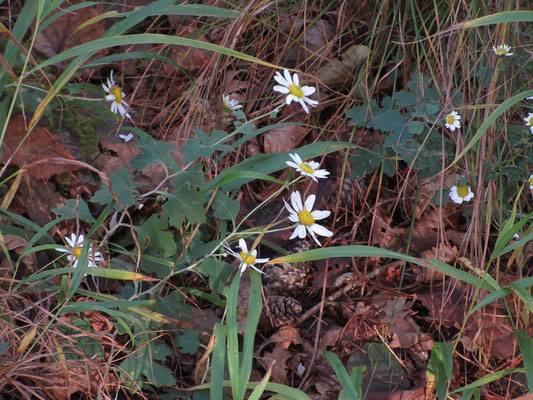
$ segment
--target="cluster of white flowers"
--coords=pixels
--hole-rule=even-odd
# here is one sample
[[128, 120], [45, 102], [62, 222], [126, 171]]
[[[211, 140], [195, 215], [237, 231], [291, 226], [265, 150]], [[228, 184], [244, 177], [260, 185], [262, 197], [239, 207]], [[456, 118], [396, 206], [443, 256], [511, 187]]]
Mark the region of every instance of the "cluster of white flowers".
[[[64, 253], [66, 253], [67, 257], [73, 268], [77, 267], [84, 245], [84, 235], [79, 234], [79, 236], [74, 233], [72, 233], [70, 238], [66, 237], [64, 238], [67, 243], [66, 249], [65, 247], [56, 248], [57, 251]], [[88, 255], [88, 267], [94, 268], [95, 267], [99, 267], [97, 263], [102, 261], [103, 259], [100, 251], [90, 248]]]
[[[333, 232], [316, 222], [324, 219], [330, 216], [331, 212], [328, 210], [312, 210], [316, 199], [316, 195], [310, 195], [303, 201], [299, 191], [294, 191], [290, 197], [290, 205], [283, 199], [285, 207], [289, 214], [288, 220], [296, 224], [295, 228], [289, 239], [293, 239], [297, 237], [303, 239], [309, 234], [316, 243], [321, 246], [317, 236], [329, 237], [333, 236]], [[324, 169], [319, 169], [319, 163], [312, 161], [304, 162], [296, 152], [295, 154], [288, 154], [293, 161], [286, 161], [287, 165], [296, 169], [303, 176], [309, 177], [317, 183], [317, 178], [327, 178], [330, 172]], [[239, 261], [241, 273], [249, 266], [260, 272], [253, 264], [267, 262], [269, 259], [257, 259], [257, 250], [248, 253], [247, 245], [244, 240], [240, 238], [239, 243], [240, 252], [234, 252], [228, 244], [224, 245], [225, 249]]]

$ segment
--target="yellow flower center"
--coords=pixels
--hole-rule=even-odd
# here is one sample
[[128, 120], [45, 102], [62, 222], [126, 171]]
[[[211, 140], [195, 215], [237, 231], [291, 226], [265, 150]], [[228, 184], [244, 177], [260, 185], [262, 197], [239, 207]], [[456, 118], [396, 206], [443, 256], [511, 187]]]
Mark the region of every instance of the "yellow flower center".
[[466, 185], [462, 185], [464, 186], [459, 186], [457, 189], [457, 193], [459, 197], [464, 198], [468, 195], [469, 191], [468, 190], [468, 186]]
[[302, 171], [311, 174], [313, 174], [314, 170], [309, 164], [305, 163], [302, 163], [299, 165]]
[[72, 254], [78, 259], [80, 258], [82, 250], [82, 246], [76, 246], [78, 247], [74, 248]]
[[115, 102], [120, 103], [122, 102], [122, 92], [120, 88], [116, 86], [112, 86], [110, 90], [110, 92], [115, 98]]
[[309, 226], [311, 226], [314, 222], [315, 221], [314, 218], [310, 212], [306, 210], [303, 210], [298, 213], [298, 215], [299, 219], [302, 225]]
[[529, 125], [533, 125], [533, 116], [531, 116], [528, 121]]
[[293, 84], [291, 84], [288, 88], [291, 94], [292, 94], [300, 99], [304, 97], [304, 95], [303, 91], [300, 86]]
[[533, 175], [529, 180], [530, 187], [531, 186], [533, 186]]
[[504, 55], [508, 53], [506, 52], [508, 52], [506, 48], [502, 47], [498, 47], [496, 50], [496, 54], [499, 55]]
[[452, 125], [455, 121], [455, 117], [451, 114], [446, 117], [446, 122], [450, 125]]
[[256, 258], [252, 255], [250, 253], [246, 253], [242, 251], [239, 254], [241, 259], [243, 263], [245, 263], [249, 265], [253, 265], [255, 262]]

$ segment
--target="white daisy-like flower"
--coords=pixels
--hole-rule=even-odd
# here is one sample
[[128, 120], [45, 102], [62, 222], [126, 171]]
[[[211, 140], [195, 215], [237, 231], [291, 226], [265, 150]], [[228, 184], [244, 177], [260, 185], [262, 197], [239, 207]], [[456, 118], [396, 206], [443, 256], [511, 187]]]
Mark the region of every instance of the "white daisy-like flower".
[[463, 202], [467, 202], [471, 200], [474, 196], [473, 192], [472, 192], [470, 187], [467, 185], [463, 185], [461, 186], [453, 186], [450, 190], [449, 196], [452, 201], [457, 204], [462, 204]]
[[230, 254], [239, 260], [241, 264], [239, 266], [241, 273], [248, 267], [250, 267], [259, 272], [264, 273], [255, 266], [256, 263], [265, 263], [270, 260], [267, 258], [257, 258], [257, 250], [255, 249], [250, 252], [248, 250], [247, 245], [244, 239], [240, 239], [238, 247], [242, 251], [236, 252], [232, 250], [230, 246], [226, 244], [224, 247]]
[[113, 76], [113, 71], [112, 69], [110, 76], [107, 80], [107, 84], [102, 84], [103, 89], [108, 94], [104, 97], [108, 101], [112, 101], [111, 107], [111, 111], [122, 116], [122, 118], [131, 118], [130, 114], [126, 111], [126, 107], [129, 107], [127, 103], [123, 99], [126, 95], [115, 83]]
[[284, 94], [287, 94], [286, 101], [287, 106], [293, 101], [296, 101], [300, 103], [306, 113], [309, 113], [306, 103], [313, 107], [318, 106], [318, 101], [309, 99], [307, 96], [311, 95], [316, 91], [316, 87], [305, 86], [301, 87], [299, 84], [299, 77], [295, 72], [292, 77], [292, 79], [289, 71], [285, 69], [282, 76], [278, 70], [273, 78], [280, 84], [273, 87], [274, 91]]
[[533, 174], [529, 176], [528, 181], [530, 190], [533, 190]]
[[132, 140], [135, 136], [134, 134], [130, 132], [131, 133], [125, 134], [119, 134], [119, 137], [127, 143], [128, 142]]
[[445, 123], [446, 128], [450, 129], [452, 132], [461, 127], [461, 123], [460, 121], [461, 117], [456, 111], [452, 111], [451, 113], [446, 116]]
[[293, 161], [294, 162], [288, 161], [286, 163], [287, 165], [294, 168], [304, 176], [308, 176], [312, 178], [316, 182], [318, 182], [317, 178], [326, 178], [330, 174], [328, 170], [322, 169], [316, 169], [320, 166], [318, 162], [312, 161], [304, 162], [296, 152], [295, 154], [289, 154]]
[[511, 47], [505, 44], [502, 44], [496, 47], [493, 46], [493, 50], [496, 55], [499, 56], [512, 56], [513, 54], [514, 53], [510, 53]]
[[[84, 235], [79, 235], [78, 237], [75, 233], [71, 233], [71, 238], [65, 237], [67, 244], [66, 248], [56, 248], [56, 250], [63, 253], [67, 253], [67, 258], [71, 263], [73, 268], [76, 268], [78, 266], [78, 262], [81, 255], [84, 244]], [[91, 249], [90, 248], [88, 256], [88, 267], [98, 267], [97, 263], [103, 260], [100, 251]]]
[[523, 120], [526, 122], [526, 126], [528, 126], [530, 127], [530, 131], [533, 135], [533, 113], [529, 113], [528, 116]]
[[233, 99], [231, 99], [229, 95], [223, 95], [223, 99], [222, 97], [223, 102], [222, 107], [223, 105], [223, 111], [227, 113], [241, 109], [243, 106], [239, 104], [237, 100]]
[[307, 231], [317, 244], [321, 247], [321, 243], [317, 239], [316, 234], [326, 237], [330, 237], [333, 236], [333, 232], [320, 225], [316, 224], [315, 221], [327, 218], [331, 212], [327, 210], [312, 210], [316, 197], [315, 195], [311, 195], [305, 200], [305, 204], [302, 204], [302, 200], [299, 191], [296, 191], [291, 194], [291, 207], [284, 199], [285, 206], [290, 213], [289, 220], [297, 224], [296, 228], [290, 238], [291, 240], [298, 236], [301, 240], [306, 237], [306, 233]]

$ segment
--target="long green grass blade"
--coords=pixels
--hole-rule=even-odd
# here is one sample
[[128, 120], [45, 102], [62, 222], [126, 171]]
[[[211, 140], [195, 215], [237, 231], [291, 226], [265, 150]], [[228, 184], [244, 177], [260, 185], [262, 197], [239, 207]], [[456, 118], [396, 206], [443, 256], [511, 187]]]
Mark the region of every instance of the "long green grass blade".
[[519, 10], [517, 11], [506, 11], [485, 16], [463, 23], [464, 27], [471, 28], [495, 24], [501, 23], [520, 22], [533, 22], [533, 11]]
[[474, 135], [474, 136], [470, 141], [454, 160], [445, 170], [445, 171], [449, 169], [460, 161], [465, 154], [477, 143], [485, 133], [494, 123], [499, 117], [516, 104], [528, 97], [533, 95], [533, 90], [527, 90], [529, 91], [522, 92], [508, 99], [501, 104], [487, 117]]
[[524, 368], [530, 393], [533, 393], [533, 340], [523, 329], [517, 329], [515, 333], [520, 349], [522, 356], [524, 364]]
[[235, 400], [243, 400], [245, 393], [241, 393], [240, 376], [240, 367], [238, 335], [237, 312], [237, 302], [240, 278], [240, 272], [238, 272], [235, 277], [227, 293], [227, 331], [228, 351], [227, 355], [228, 361], [228, 368], [232, 391], [233, 396]]
[[455, 390], [449, 393], [452, 394], [459, 393], [464, 391], [473, 389], [495, 381], [500, 379], [511, 374], [519, 372], [524, 372], [524, 368], [511, 368], [504, 370], [498, 371], [484, 376], [474, 382], [459, 389]]
[[224, 391], [223, 387], [225, 362], [226, 344], [226, 327], [217, 323], [214, 330], [215, 343], [212, 354], [211, 376], [210, 399], [215, 400], [222, 400]]
[[359, 400], [360, 398], [357, 390], [349, 375], [341, 361], [336, 354], [326, 351], [324, 354], [325, 358], [329, 361], [343, 388], [352, 400]]
[[255, 339], [257, 329], [262, 309], [261, 278], [259, 273], [249, 268], [250, 279], [249, 300], [242, 351], [242, 360], [240, 368], [239, 380], [241, 385], [241, 392], [244, 393], [251, 374]]
[[90, 54], [91, 55], [100, 50], [107, 48], [124, 45], [141, 44], [161, 44], [178, 45], [203, 49], [264, 66], [275, 69], [279, 69], [280, 67], [244, 53], [215, 44], [198, 40], [167, 35], [146, 33], [144, 34], [135, 34], [123, 36], [116, 36], [101, 38], [69, 49], [51, 58], [44, 61], [36, 67], [29, 71], [29, 74], [33, 73], [40, 69], [78, 56]]
[[370, 246], [354, 245], [349, 246], [340, 246], [316, 249], [288, 255], [271, 260], [266, 264], [289, 263], [293, 263], [339, 257], [372, 257], [389, 258], [407, 261], [427, 268], [435, 269], [442, 273], [448, 275], [475, 286], [480, 286], [491, 292], [495, 289], [489, 283], [474, 276], [468, 273], [453, 267], [439, 260], [417, 258], [385, 249]]

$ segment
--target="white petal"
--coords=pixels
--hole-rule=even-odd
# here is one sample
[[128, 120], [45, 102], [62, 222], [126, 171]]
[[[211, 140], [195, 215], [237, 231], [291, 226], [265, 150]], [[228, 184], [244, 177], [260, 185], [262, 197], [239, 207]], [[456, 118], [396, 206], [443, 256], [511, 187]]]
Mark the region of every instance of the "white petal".
[[108, 101], [115, 101], [116, 99], [116, 97], [112, 94], [108, 94], [110, 95], [106, 95], [105, 98]]
[[316, 89], [315, 87], [305, 86], [301, 88], [303, 93], [304, 93], [304, 96], [309, 96], [315, 93]]
[[305, 238], [306, 234], [306, 229], [304, 225], [298, 225], [296, 228], [294, 233], [297, 234], [300, 239], [301, 239]]
[[303, 210], [304, 209], [302, 203], [301, 196], [299, 192], [300, 191], [296, 191], [291, 194], [291, 203], [293, 208], [296, 212], [296, 213]]
[[299, 169], [299, 165], [294, 163], [295, 162], [287, 161], [286, 160], [286, 164], [291, 167], [297, 169]]
[[255, 258], [256, 257], [258, 252], [257, 251], [255, 248], [250, 254]]
[[[259, 269], [254, 265], [251, 265], [249, 266], [258, 272], [262, 274], [264, 274], [264, 272]], [[256, 261], [257, 263], [257, 260]]]
[[308, 211], [309, 212], [311, 212], [315, 201], [316, 200], [316, 196], [314, 194], [307, 197], [307, 199], [305, 201], [304, 209]]
[[312, 211], [311, 214], [315, 220], [321, 220], [327, 218], [331, 213], [331, 211], [327, 210], [314, 210], [316, 211]]
[[240, 244], [237, 247], [241, 249], [244, 253], [247, 253], [248, 251], [247, 245], [244, 239], [241, 238], [238, 243]]
[[314, 107], [319, 104], [319, 102], [308, 98], [306, 97], [304, 97], [303, 100], [304, 101], [310, 105]]
[[300, 99], [298, 99], [298, 101], [301, 105], [305, 112], [308, 114], [309, 112], [308, 108], [305, 103], [304, 100]]
[[297, 100], [297, 97], [291, 94], [287, 95], [287, 96], [285, 100], [287, 105], [290, 105], [293, 100]]
[[265, 263], [269, 261], [269, 258], [258, 258], [260, 259], [256, 259], [255, 262], [258, 263]]
[[64, 253], [70, 253], [71, 251], [70, 249], [60, 248], [55, 248], [56, 251]]
[[308, 232], [309, 230], [310, 235], [319, 246], [323, 246], [322, 245], [318, 239], [317, 238], [314, 232], [308, 227]]
[[292, 154], [289, 154], [289, 155], [296, 164], [298, 165], [302, 163], [302, 160], [300, 156], [296, 153]]
[[286, 209], [288, 210], [291, 215], [296, 215], [297, 213], [285, 200], [284, 198], [283, 200], [285, 204]]
[[290, 214], [289, 217], [288, 217], [291, 222], [295, 223], [299, 222], [299, 218], [297, 214]]
[[283, 72], [285, 80], [286, 80], [288, 84], [287, 86], [289, 86], [293, 84], [293, 82], [290, 73], [286, 68]]
[[329, 237], [333, 236], [333, 232], [322, 226], [315, 223], [308, 227], [310, 229], [317, 234], [321, 236]]
[[277, 86], [277, 85], [273, 87], [273, 90], [280, 93], [284, 94], [288, 94], [290, 92], [288, 88], [284, 86]]
[[295, 74], [294, 72], [293, 77], [293, 81], [294, 85], [299, 86], [299, 78], [296, 72]]
[[281, 85], [287, 87], [290, 85], [283, 77], [279, 71], [277, 71], [274, 77], [275, 81], [279, 83]]
[[102, 86], [105, 92], [108, 93], [109, 93], [110, 89], [108, 86], [102, 83]]

